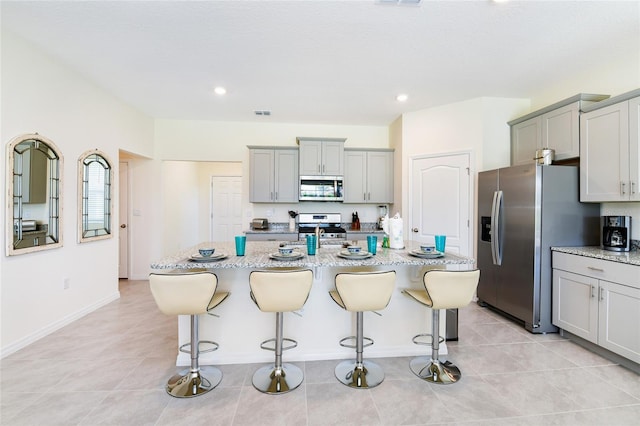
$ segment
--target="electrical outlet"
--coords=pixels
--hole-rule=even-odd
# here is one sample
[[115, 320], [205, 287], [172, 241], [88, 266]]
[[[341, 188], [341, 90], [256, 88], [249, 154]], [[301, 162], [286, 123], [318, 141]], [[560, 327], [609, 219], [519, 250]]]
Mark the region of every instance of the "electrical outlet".
[[67, 290], [68, 289], [70, 288], [70, 278], [65, 278], [63, 282], [63, 289]]

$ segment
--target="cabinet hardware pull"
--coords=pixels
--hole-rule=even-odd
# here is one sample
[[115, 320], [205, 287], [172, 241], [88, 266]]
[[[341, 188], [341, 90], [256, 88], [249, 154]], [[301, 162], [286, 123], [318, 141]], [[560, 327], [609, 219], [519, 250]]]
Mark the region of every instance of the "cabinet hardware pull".
[[603, 290], [604, 290], [601, 286], [599, 289], [599, 299], [600, 301], [604, 300], [603, 293], [604, 293]]
[[324, 173], [326, 169], [325, 170], [325, 166], [323, 163], [322, 168], [322, 172]]
[[276, 190], [275, 195], [275, 201], [279, 200], [278, 199], [278, 193]]
[[371, 199], [370, 194], [369, 192], [368, 194], [368, 200], [370, 200]]
[[363, 193], [363, 201], [366, 201], [366, 193]]
[[635, 183], [634, 181], [630, 181], [631, 195], [635, 194]]
[[604, 269], [594, 267], [590, 266], [586, 267], [591, 270], [600, 272], [604, 272]]
[[625, 195], [626, 194], [625, 190], [625, 186], [626, 186], [625, 182], [621, 182], [621, 195]]
[[417, 233], [418, 232], [418, 228], [414, 228], [413, 227], [412, 232]]
[[591, 298], [594, 298], [595, 296], [595, 286], [591, 285]]
[[270, 194], [270, 199], [273, 200], [274, 200], [274, 195], [272, 191]]

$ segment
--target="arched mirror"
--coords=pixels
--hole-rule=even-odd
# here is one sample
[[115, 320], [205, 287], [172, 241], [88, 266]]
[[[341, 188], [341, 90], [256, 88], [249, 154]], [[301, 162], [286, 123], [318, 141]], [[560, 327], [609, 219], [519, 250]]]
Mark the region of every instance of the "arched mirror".
[[112, 236], [112, 189], [113, 173], [111, 165], [104, 153], [96, 149], [83, 153], [78, 160], [78, 238], [79, 243], [109, 238]]
[[15, 255], [59, 247], [62, 243], [62, 225], [61, 221], [62, 203], [62, 173], [63, 159], [61, 153], [52, 141], [38, 134], [26, 134], [12, 139], [7, 146], [7, 181], [8, 188], [7, 235], [7, 255]]

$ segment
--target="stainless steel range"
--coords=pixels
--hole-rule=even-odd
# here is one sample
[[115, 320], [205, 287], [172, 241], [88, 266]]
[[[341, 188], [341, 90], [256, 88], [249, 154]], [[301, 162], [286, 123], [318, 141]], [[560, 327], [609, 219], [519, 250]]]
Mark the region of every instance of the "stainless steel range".
[[299, 240], [305, 240], [306, 236], [315, 234], [318, 227], [321, 235], [320, 242], [338, 242], [346, 241], [346, 231], [342, 226], [341, 217], [341, 213], [300, 213], [298, 217], [298, 224]]

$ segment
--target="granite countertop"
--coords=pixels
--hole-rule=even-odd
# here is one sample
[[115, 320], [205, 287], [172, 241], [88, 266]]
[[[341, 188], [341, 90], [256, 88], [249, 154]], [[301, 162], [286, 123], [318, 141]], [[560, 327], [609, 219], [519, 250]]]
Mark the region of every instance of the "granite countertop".
[[552, 251], [555, 251], [570, 254], [594, 258], [611, 261], [640, 266], [640, 250], [633, 250], [629, 252], [615, 252], [601, 249], [599, 246], [587, 246], [583, 247], [552, 247]]
[[[166, 269], [184, 269], [213, 268], [217, 269], [283, 267], [326, 267], [359, 266], [398, 265], [414, 265], [418, 266], [431, 265], [459, 265], [464, 264], [473, 265], [475, 260], [450, 253], [446, 253], [444, 257], [432, 259], [427, 259], [415, 257], [409, 254], [410, 250], [419, 249], [419, 242], [406, 241], [407, 247], [401, 250], [377, 248], [377, 254], [367, 259], [354, 260], [341, 258], [337, 255], [343, 248], [339, 245], [327, 245], [320, 248], [314, 256], [307, 255], [305, 246], [301, 245], [297, 248], [304, 255], [299, 260], [281, 261], [271, 259], [269, 255], [278, 252], [279, 242], [263, 242], [249, 241], [246, 246], [245, 256], [235, 256], [235, 243], [203, 243], [162, 259], [151, 264], [151, 268], [155, 270]], [[221, 253], [227, 254], [226, 258], [218, 261], [206, 262], [198, 262], [190, 261], [189, 258], [204, 246], [216, 248], [216, 254]]]
[[[294, 231], [289, 230], [289, 223], [275, 223], [270, 223], [268, 229], [249, 229], [244, 231], [245, 234], [251, 234], [249, 233], [258, 234], [270, 233], [287, 234], [297, 234], [298, 232], [297, 227]], [[342, 225], [348, 233], [383, 233], [383, 230], [377, 228], [377, 223], [363, 223], [360, 230], [355, 230], [351, 229], [351, 224], [342, 223]]]

